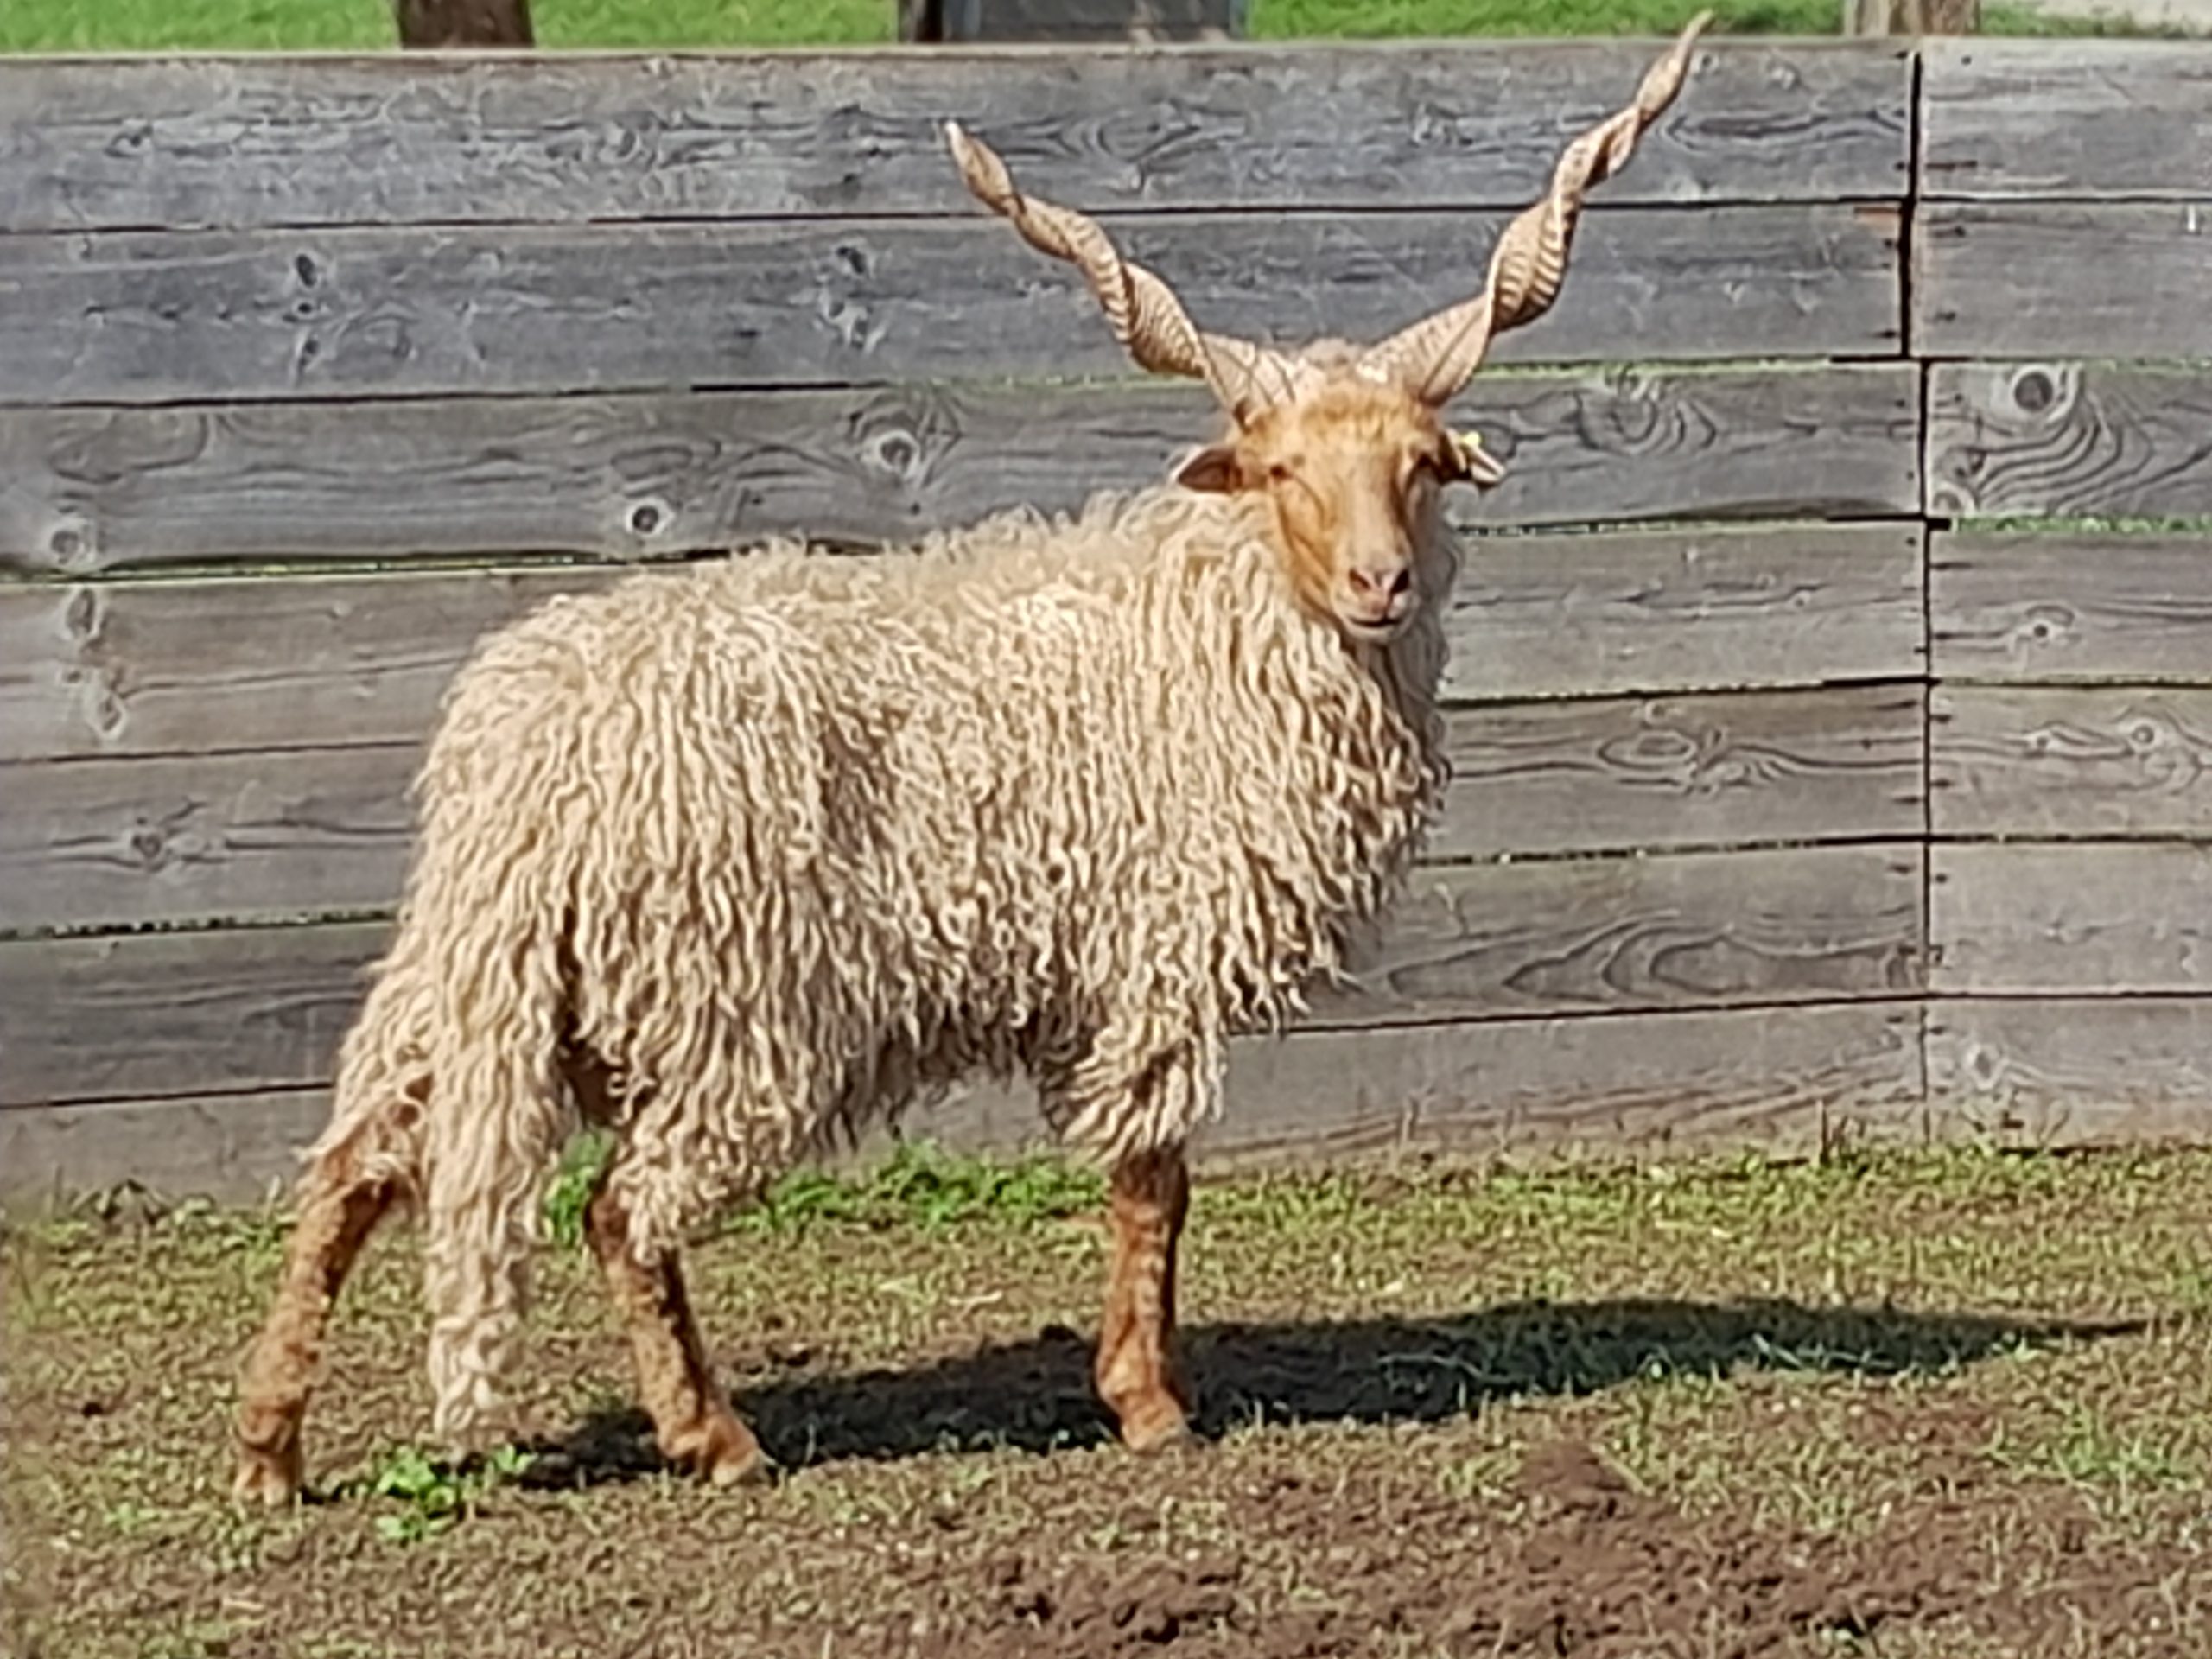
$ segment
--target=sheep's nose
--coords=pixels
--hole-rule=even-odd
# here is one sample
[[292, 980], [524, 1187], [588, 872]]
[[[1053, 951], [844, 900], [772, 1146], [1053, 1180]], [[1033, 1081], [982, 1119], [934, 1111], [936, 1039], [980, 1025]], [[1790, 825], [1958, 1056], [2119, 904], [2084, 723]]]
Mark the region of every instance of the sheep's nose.
[[1411, 582], [1411, 572], [1409, 567], [1402, 564], [1387, 567], [1368, 568], [1354, 567], [1351, 571], [1351, 581], [1355, 590], [1364, 595], [1391, 601], [1408, 590]]

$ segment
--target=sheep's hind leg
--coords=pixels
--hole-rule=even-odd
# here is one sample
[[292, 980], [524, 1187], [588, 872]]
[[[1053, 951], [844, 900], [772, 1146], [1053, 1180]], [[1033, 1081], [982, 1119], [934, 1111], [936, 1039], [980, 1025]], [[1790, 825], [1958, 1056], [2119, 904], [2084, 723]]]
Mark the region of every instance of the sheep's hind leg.
[[1111, 1198], [1112, 1255], [1096, 1366], [1099, 1394], [1116, 1415], [1124, 1443], [1135, 1451], [1153, 1452], [1187, 1441], [1191, 1396], [1175, 1356], [1175, 1281], [1178, 1244], [1188, 1208], [1189, 1184], [1183, 1148], [1178, 1146], [1127, 1157], [1113, 1172]]
[[276, 1507], [295, 1499], [303, 1483], [302, 1427], [319, 1364], [323, 1332], [346, 1277], [373, 1230], [398, 1194], [392, 1159], [379, 1141], [404, 1138], [400, 1116], [417, 1110], [413, 1102], [401, 1100], [318, 1155], [300, 1183], [297, 1211], [278, 1290], [242, 1368], [240, 1403], [235, 1422], [235, 1496]]
[[766, 1459], [757, 1440], [715, 1382], [690, 1305], [677, 1254], [671, 1249], [649, 1259], [637, 1252], [627, 1215], [603, 1178], [585, 1213], [588, 1235], [629, 1338], [643, 1405], [652, 1420], [660, 1451], [670, 1461], [695, 1470], [718, 1485], [758, 1479], [766, 1472]]

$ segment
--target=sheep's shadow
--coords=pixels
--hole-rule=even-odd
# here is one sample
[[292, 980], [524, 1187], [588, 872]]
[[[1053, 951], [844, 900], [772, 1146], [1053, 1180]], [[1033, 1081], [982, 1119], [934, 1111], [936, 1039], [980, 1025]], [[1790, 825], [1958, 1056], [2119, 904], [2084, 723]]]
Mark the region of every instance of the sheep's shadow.
[[[1814, 1307], [1783, 1300], [1716, 1303], [1619, 1300], [1589, 1303], [1524, 1302], [1455, 1316], [1185, 1326], [1183, 1350], [1198, 1395], [1197, 1433], [1206, 1440], [1254, 1421], [1443, 1422], [1507, 1395], [1581, 1395], [1655, 1373], [1719, 1377], [1744, 1370], [1884, 1376], [1936, 1372], [2018, 1349], [2137, 1335], [2145, 1322], [2036, 1321], [1864, 1307]], [[1029, 1338], [906, 1369], [733, 1376], [741, 1408], [776, 1464], [786, 1470], [838, 1461], [897, 1459], [942, 1450], [1010, 1446], [1041, 1453], [1099, 1444], [1114, 1433], [1092, 1390], [1089, 1338], [1057, 1326]], [[632, 1478], [659, 1466], [645, 1416], [632, 1408], [594, 1412], [561, 1440], [537, 1445], [532, 1484], [583, 1484]]]

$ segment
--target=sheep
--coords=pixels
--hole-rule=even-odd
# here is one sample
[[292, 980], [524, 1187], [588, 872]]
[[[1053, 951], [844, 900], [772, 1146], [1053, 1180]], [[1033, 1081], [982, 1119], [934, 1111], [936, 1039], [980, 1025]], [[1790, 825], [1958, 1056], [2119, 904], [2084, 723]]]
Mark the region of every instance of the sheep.
[[281, 1281], [245, 1361], [232, 1439], [238, 1497], [280, 1503], [301, 1490], [303, 1422], [328, 1313], [359, 1249], [393, 1205], [423, 1214], [435, 1428], [451, 1440], [481, 1432], [514, 1356], [544, 1173], [576, 1124], [611, 1129], [615, 1147], [586, 1210], [585, 1231], [626, 1329], [640, 1394], [664, 1457], [718, 1484], [756, 1478], [767, 1459], [712, 1376], [678, 1261], [686, 1231], [810, 1155], [858, 1140], [970, 1077], [1030, 1077], [1052, 1131], [1110, 1171], [1110, 1257], [1093, 1379], [1129, 1449], [1150, 1452], [1185, 1440], [1193, 1402], [1175, 1353], [1175, 1262], [1189, 1198], [1185, 1142], [1218, 1107], [1230, 1038], [1281, 1030], [1389, 906], [1433, 820], [1446, 777], [1435, 700], [1446, 656], [1440, 614], [1458, 563], [1437, 499], [1451, 483], [1496, 487], [1503, 469], [1440, 413], [1478, 369], [1492, 335], [1544, 314], [1560, 289], [1585, 189], [1618, 169], [1681, 86], [1702, 14], [1647, 73], [1632, 103], [1566, 148], [1545, 196], [1511, 222], [1481, 292], [1365, 348], [1331, 339], [1294, 351], [1198, 330], [1173, 292], [1081, 213], [1022, 195], [1001, 157], [953, 123], [943, 135], [969, 192], [1040, 252], [1077, 264], [1121, 344], [1144, 370], [1205, 380], [1230, 419], [1154, 487], [1097, 495], [1071, 515], [1012, 510], [874, 559], [824, 559], [796, 541], [550, 602], [482, 641], [451, 684], [414, 785], [420, 830], [393, 937], [339, 1053], [331, 1120], [306, 1156]]

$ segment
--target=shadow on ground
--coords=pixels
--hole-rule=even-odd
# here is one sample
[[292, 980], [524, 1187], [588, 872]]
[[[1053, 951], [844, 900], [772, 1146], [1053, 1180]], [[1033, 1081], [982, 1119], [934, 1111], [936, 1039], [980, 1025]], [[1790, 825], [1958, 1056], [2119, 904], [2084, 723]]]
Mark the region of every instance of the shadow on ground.
[[[1198, 1398], [1198, 1431], [1207, 1440], [1252, 1422], [1435, 1422], [1469, 1414], [1496, 1397], [1588, 1394], [1652, 1373], [1719, 1376], [1746, 1370], [1881, 1376], [1937, 1372], [2013, 1350], [2137, 1335], [2145, 1322], [2024, 1321], [1875, 1308], [1815, 1308], [1781, 1300], [1720, 1303], [1623, 1301], [1509, 1304], [1458, 1317], [1185, 1327], [1184, 1351]], [[1097, 1444], [1113, 1434], [1090, 1387], [1089, 1338], [1064, 1327], [909, 1369], [735, 1378], [740, 1408], [784, 1469], [852, 1459], [895, 1459], [938, 1451], [1008, 1446], [1039, 1453]], [[633, 1409], [590, 1415], [562, 1441], [539, 1445], [531, 1484], [575, 1484], [626, 1479], [659, 1466], [645, 1416]]]

